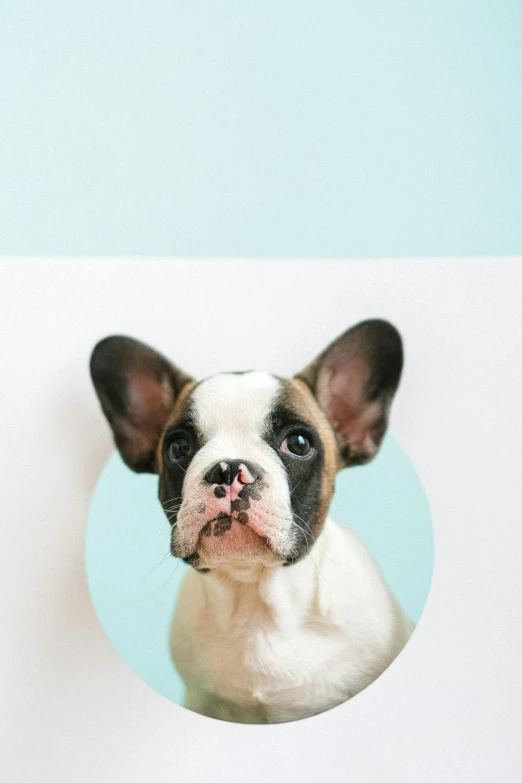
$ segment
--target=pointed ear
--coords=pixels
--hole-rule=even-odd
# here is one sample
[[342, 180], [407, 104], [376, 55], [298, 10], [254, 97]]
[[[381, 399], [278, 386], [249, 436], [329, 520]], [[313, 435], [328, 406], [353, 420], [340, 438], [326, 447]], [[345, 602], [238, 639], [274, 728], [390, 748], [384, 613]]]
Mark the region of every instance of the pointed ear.
[[390, 406], [399, 383], [403, 362], [402, 340], [397, 330], [388, 322], [381, 320], [367, 320], [346, 331], [297, 376], [307, 384], [315, 395], [319, 405], [335, 429], [341, 457], [345, 466], [364, 464], [373, 458], [378, 450], [387, 427]]
[[113, 431], [115, 441], [125, 463], [136, 472], [156, 472], [155, 450], [169, 414], [183, 386], [192, 379], [169, 362], [161, 355], [146, 345], [131, 338], [120, 336], [110, 336], [99, 342], [92, 352], [90, 363], [91, 376], [104, 413]]

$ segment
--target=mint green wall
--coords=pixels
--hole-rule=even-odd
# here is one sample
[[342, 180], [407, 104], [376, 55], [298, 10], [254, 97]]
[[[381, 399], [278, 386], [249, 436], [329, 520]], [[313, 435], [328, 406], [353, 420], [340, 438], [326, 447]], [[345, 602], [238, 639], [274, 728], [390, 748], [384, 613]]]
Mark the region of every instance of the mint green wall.
[[264, 0], [102, 1], [75, 3], [6, 0], [2, 5], [0, 31], [0, 254], [122, 254], [340, 256], [507, 254], [522, 252], [522, 5], [521, 0], [416, 0]]

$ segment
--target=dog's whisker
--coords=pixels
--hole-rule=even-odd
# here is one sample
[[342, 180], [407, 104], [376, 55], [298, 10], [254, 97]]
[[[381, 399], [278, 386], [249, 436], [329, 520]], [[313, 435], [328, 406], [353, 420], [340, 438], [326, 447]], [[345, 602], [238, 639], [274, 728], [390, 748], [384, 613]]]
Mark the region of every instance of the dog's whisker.
[[181, 561], [179, 560], [178, 560], [175, 565], [174, 569], [173, 570], [165, 582], [153, 591], [155, 593], [164, 588], [171, 580], [175, 574], [179, 566]]
[[178, 500], [182, 500], [182, 496], [178, 496], [176, 497], [170, 498], [161, 503], [163, 504], [161, 505], [165, 505], [168, 503], [173, 502]]
[[323, 556], [329, 560], [339, 568], [344, 574], [348, 576], [348, 573], [343, 569], [341, 565], [334, 560], [320, 549], [316, 543], [316, 545], [317, 550], [318, 550]]
[[170, 553], [166, 553], [159, 562], [148, 571], [142, 578], [142, 582], [149, 578], [152, 573], [164, 563], [167, 559], [171, 557]]
[[300, 484], [302, 480], [302, 477], [290, 492], [289, 494], [291, 495], [297, 488]]
[[[314, 543], [314, 538], [310, 531], [308, 531], [297, 524], [294, 520], [290, 520], [294, 527], [299, 531], [304, 534], [308, 552], [310, 551]], [[310, 544], [307, 542], [310, 540]]]

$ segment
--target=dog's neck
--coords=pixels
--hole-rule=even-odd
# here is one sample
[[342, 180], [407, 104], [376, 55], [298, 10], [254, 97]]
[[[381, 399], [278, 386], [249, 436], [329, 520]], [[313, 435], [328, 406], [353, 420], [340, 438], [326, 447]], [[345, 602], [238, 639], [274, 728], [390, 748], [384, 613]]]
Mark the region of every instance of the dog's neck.
[[318, 540], [322, 543], [320, 550], [314, 546], [307, 555], [295, 564], [288, 566], [276, 565], [270, 566], [253, 563], [216, 568], [205, 574], [200, 575], [201, 582], [208, 608], [224, 631], [229, 629], [240, 618], [250, 616], [255, 623], [253, 612], [257, 611], [263, 615], [264, 620], [275, 629], [286, 629], [299, 624], [312, 609], [316, 610], [321, 602], [319, 577], [323, 553], [328, 547], [331, 522], [327, 519]]
[[205, 579], [207, 582], [216, 579], [221, 582], [237, 583], [237, 589], [241, 589], [241, 585], [248, 584], [259, 584], [268, 578], [274, 570], [280, 568], [281, 564], [275, 564], [271, 566], [256, 561], [240, 560], [234, 560], [219, 566], [211, 569]]

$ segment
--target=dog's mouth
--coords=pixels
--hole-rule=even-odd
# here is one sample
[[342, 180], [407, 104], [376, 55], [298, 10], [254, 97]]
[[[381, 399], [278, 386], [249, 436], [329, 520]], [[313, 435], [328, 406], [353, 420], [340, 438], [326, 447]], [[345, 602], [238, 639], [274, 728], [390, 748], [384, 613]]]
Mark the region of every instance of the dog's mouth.
[[262, 530], [258, 532], [255, 520], [249, 522], [247, 513], [237, 512], [228, 513], [221, 511], [203, 523], [199, 522], [198, 530], [194, 530], [194, 521], [180, 525], [178, 518], [174, 524], [171, 540], [171, 553], [174, 557], [178, 557], [191, 564], [205, 555], [215, 556], [244, 557], [262, 552], [276, 554], [276, 550], [268, 536], [263, 534]]
[[244, 512], [232, 514], [221, 512], [217, 516], [207, 521], [200, 531], [197, 548], [200, 559], [247, 558], [255, 557], [265, 553], [274, 553], [268, 538], [256, 532], [248, 523], [248, 515]]
[[231, 530], [234, 523], [237, 523], [246, 528], [249, 520], [248, 514], [244, 511], [240, 511], [236, 514], [223, 512], [219, 512], [215, 517], [207, 521], [201, 530], [200, 537], [213, 537], [222, 538]]

